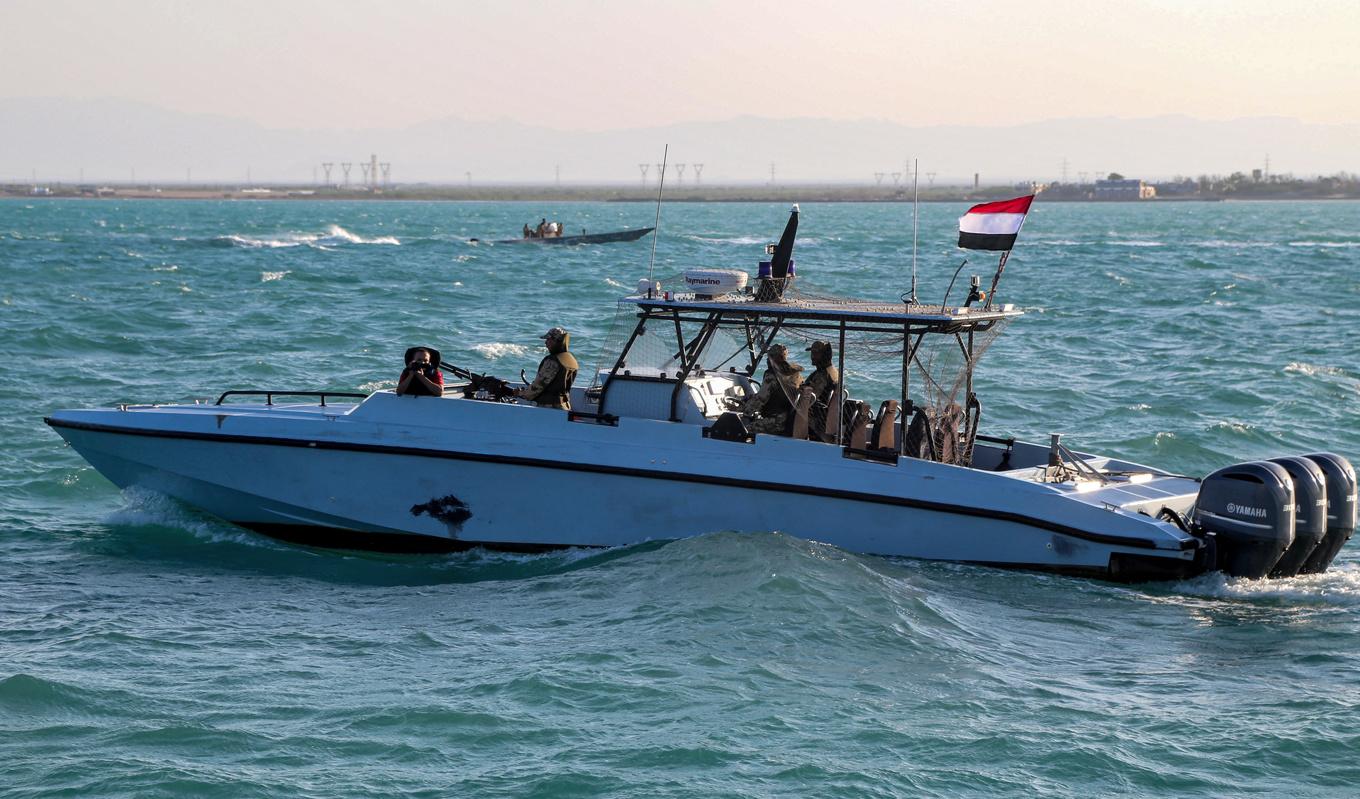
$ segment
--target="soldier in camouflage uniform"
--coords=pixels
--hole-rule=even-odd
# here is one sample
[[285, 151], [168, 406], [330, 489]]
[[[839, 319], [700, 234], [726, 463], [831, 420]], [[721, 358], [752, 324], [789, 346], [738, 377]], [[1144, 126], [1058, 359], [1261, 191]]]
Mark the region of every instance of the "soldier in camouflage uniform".
[[814, 401], [809, 411], [809, 435], [814, 440], [825, 440], [828, 414], [835, 411], [829, 408], [832, 397], [840, 379], [838, 370], [832, 363], [833, 352], [830, 343], [823, 341], [816, 341], [808, 348], [815, 370], [802, 385], [802, 391], [806, 392], [810, 391], [814, 396]]
[[577, 361], [569, 351], [569, 333], [560, 327], [554, 327], [542, 336], [549, 353], [540, 363], [537, 373], [531, 385], [516, 390], [517, 396], [534, 401], [538, 406], [566, 410], [570, 410], [570, 390], [579, 367]]
[[760, 391], [744, 403], [743, 411], [748, 414], [761, 414], [751, 425], [753, 432], [777, 435], [789, 435], [792, 427], [794, 407], [802, 382], [802, 367], [787, 360], [787, 347], [777, 344], [768, 349], [767, 368], [762, 378]]

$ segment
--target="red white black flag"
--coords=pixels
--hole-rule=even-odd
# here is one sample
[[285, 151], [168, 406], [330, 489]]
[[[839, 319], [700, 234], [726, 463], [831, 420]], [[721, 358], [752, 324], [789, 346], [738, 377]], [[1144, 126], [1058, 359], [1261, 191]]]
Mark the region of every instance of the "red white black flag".
[[1035, 195], [1008, 200], [976, 205], [960, 218], [958, 247], [966, 249], [1002, 251], [1011, 250]]

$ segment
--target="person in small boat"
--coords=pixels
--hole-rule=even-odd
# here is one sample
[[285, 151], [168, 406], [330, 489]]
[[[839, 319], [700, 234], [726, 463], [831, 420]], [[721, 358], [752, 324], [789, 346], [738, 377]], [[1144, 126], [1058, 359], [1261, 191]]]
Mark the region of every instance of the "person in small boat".
[[533, 232], [530, 228], [526, 222], [523, 227], [523, 231], [522, 234], [524, 239], [533, 238]]
[[561, 327], [554, 327], [542, 336], [549, 354], [540, 362], [537, 373], [531, 385], [516, 390], [517, 396], [533, 401], [540, 407], [570, 410], [570, 390], [579, 368], [577, 361], [569, 351], [570, 334]]
[[432, 361], [431, 350], [421, 347], [414, 347], [406, 351], [406, 366], [398, 381], [397, 394], [417, 396], [443, 396], [443, 376]]
[[743, 412], [749, 415], [758, 415], [750, 426], [754, 432], [775, 435], [790, 435], [792, 428], [794, 406], [803, 380], [801, 375], [802, 367], [788, 360], [786, 346], [775, 343], [767, 352], [767, 368], [763, 375], [759, 392], [744, 403]]
[[541, 218], [540, 222], [537, 226], [535, 232], [535, 238], [542, 238], [546, 235], [547, 229], [547, 223], [546, 218]]
[[823, 341], [814, 341], [807, 351], [811, 353], [811, 361], [815, 368], [813, 372], [802, 385], [801, 391], [813, 393], [814, 397], [809, 413], [809, 435], [814, 440], [825, 440], [825, 431], [831, 400], [840, 379], [838, 370], [832, 365], [833, 351], [830, 343]]

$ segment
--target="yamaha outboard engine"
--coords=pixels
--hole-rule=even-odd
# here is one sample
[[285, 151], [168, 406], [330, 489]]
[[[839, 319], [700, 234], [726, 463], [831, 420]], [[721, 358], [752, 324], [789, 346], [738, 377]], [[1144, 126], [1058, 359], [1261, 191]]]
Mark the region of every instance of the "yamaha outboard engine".
[[1327, 480], [1322, 469], [1313, 461], [1303, 457], [1290, 456], [1270, 459], [1286, 469], [1293, 481], [1295, 501], [1295, 519], [1294, 540], [1270, 573], [1271, 577], [1292, 577], [1298, 574], [1305, 562], [1325, 536], [1327, 528]]
[[1332, 453], [1317, 453], [1303, 456], [1318, 465], [1326, 476], [1327, 530], [1322, 541], [1304, 562], [1301, 573], [1320, 573], [1325, 571], [1355, 530], [1357, 515], [1357, 479], [1355, 470], [1346, 459]]
[[1193, 512], [1193, 520], [1200, 529], [1216, 536], [1217, 568], [1230, 575], [1255, 579], [1267, 576], [1294, 539], [1294, 483], [1285, 468], [1277, 464], [1263, 461], [1238, 464], [1215, 471], [1203, 480]]

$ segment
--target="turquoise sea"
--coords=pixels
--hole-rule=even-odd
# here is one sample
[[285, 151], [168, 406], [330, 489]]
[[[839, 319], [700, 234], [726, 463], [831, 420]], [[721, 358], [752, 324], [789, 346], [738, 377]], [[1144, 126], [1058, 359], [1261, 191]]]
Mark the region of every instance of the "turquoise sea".
[[[53, 408], [209, 398], [228, 388], [370, 389], [393, 385], [405, 346], [432, 342], [452, 361], [510, 378], [538, 363], [537, 335], [556, 323], [569, 328], [584, 363], [598, 363], [618, 297], [647, 274], [651, 242], [575, 248], [475, 245], [547, 216], [593, 231], [652, 225], [654, 207], [640, 204], [0, 201], [0, 797], [826, 797], [1357, 796], [1360, 782], [1360, 543], [1352, 542], [1329, 573], [1281, 581], [1197, 580], [1132, 586], [978, 567], [858, 556], [774, 531], [543, 555], [390, 556], [305, 549], [265, 539], [148, 493], [119, 493], [41, 422]], [[1037, 201], [998, 295], [1028, 310], [986, 354], [979, 383], [985, 431], [1037, 440], [1061, 431], [1072, 445], [1199, 475], [1238, 460], [1328, 449], [1360, 462], [1360, 203], [1046, 204]], [[799, 280], [833, 292], [895, 300], [910, 283], [911, 208], [900, 204], [803, 205], [797, 257]], [[688, 266], [754, 267], [787, 218], [784, 204], [675, 204], [664, 207], [654, 273], [664, 280]], [[952, 247], [961, 204], [921, 207], [920, 296], [937, 298], [964, 254]], [[992, 273], [991, 258], [975, 253], [962, 275]]]

